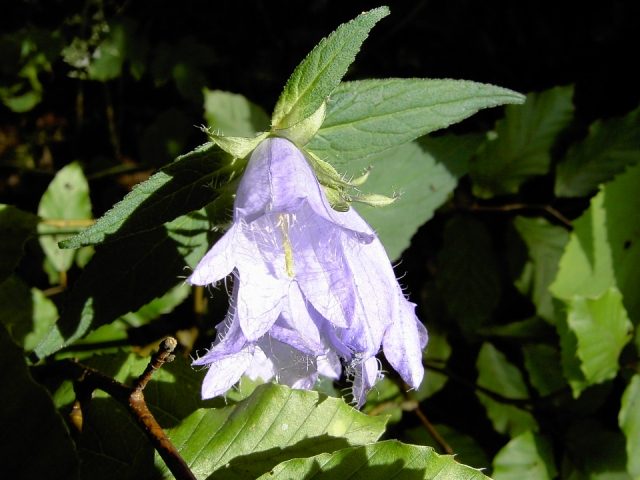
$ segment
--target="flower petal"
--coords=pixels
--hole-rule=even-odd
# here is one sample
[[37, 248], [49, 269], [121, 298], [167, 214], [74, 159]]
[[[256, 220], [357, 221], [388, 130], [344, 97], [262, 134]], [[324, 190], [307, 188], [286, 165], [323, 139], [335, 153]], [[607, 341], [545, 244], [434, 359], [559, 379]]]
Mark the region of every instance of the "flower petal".
[[231, 388], [240, 378], [251, 363], [253, 356], [252, 347], [247, 347], [234, 354], [228, 355], [214, 361], [209, 365], [209, 369], [204, 379], [201, 391], [202, 398], [206, 399], [221, 395]]
[[380, 377], [380, 372], [378, 359], [375, 357], [371, 357], [366, 360], [356, 365], [355, 368], [353, 383], [353, 396], [357, 408], [361, 407], [366, 399], [366, 393], [370, 390]]
[[424, 368], [422, 362], [422, 350], [427, 342], [426, 330], [416, 317], [414, 312], [415, 304], [409, 302], [402, 298], [398, 315], [385, 333], [383, 341], [383, 348], [385, 356], [391, 365], [400, 375], [407, 384], [416, 389], [420, 386], [424, 375]]
[[235, 316], [238, 320], [243, 333], [248, 341], [255, 341], [266, 333], [276, 321], [282, 309], [282, 302], [286, 295], [288, 282], [277, 279], [265, 272], [256, 263], [256, 269], [239, 271], [239, 278], [235, 281], [239, 282], [237, 302], [230, 307], [235, 309]]
[[213, 246], [200, 261], [187, 281], [191, 285], [204, 285], [213, 284], [230, 274], [234, 267], [236, 262], [236, 250], [238, 246], [236, 239], [238, 228], [235, 223]]

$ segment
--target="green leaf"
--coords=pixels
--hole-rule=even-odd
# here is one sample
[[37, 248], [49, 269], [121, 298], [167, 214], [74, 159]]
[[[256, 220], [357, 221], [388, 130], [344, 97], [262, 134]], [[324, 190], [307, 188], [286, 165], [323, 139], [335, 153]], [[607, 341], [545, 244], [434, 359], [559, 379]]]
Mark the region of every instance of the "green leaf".
[[[38, 215], [45, 220], [84, 220], [92, 218], [91, 206], [88, 183], [79, 164], [75, 162], [64, 167], [57, 173], [40, 200], [38, 211]], [[58, 242], [68, 238], [69, 234], [58, 234], [59, 228], [42, 223], [38, 227], [39, 241], [47, 257], [58, 272], [68, 271], [73, 262], [75, 252], [61, 250], [58, 246]]]
[[14, 270], [20, 261], [24, 253], [23, 248], [26, 241], [36, 233], [36, 227], [39, 219], [34, 215], [9, 205], [0, 204], [0, 282], [4, 281]]
[[14, 345], [4, 327], [0, 325], [0, 381], [2, 385], [10, 386], [10, 393], [4, 396], [0, 413], [0, 423], [2, 427], [0, 438], [0, 448], [2, 452], [2, 472], [13, 478], [42, 478], [63, 480], [78, 478], [78, 458], [72, 441], [62, 419], [58, 414], [51, 399], [46, 390], [32, 380], [20, 349]]
[[369, 164], [373, 167], [365, 184], [361, 189], [368, 192], [392, 194], [391, 189], [397, 188], [400, 194], [399, 198], [390, 205], [383, 207], [373, 207], [359, 203], [355, 208], [376, 231], [391, 259], [397, 259], [409, 245], [411, 238], [420, 226], [432, 217], [435, 210], [445, 202], [457, 184], [457, 178], [450, 173], [445, 164], [439, 163], [437, 159], [422, 147], [414, 142], [396, 148], [376, 158], [371, 158], [367, 161], [354, 162], [350, 167], [361, 173]]
[[437, 261], [438, 274], [437, 279], [438, 287], [445, 301], [448, 312], [459, 324], [465, 333], [472, 336], [477, 334], [477, 328], [490, 317], [499, 300], [501, 292], [501, 285], [497, 265], [497, 260], [493, 251], [491, 238], [485, 226], [473, 218], [461, 216], [455, 216], [445, 226], [443, 238], [443, 247], [438, 254]]
[[112, 241], [138, 233], [148, 232], [179, 216], [201, 208], [215, 199], [220, 193], [221, 189], [243, 166], [238, 162], [233, 163], [231, 158], [212, 143], [207, 143], [180, 157], [145, 181], [137, 185], [127, 196], [104, 215], [94, 225], [62, 243], [60, 248], [75, 248]]
[[528, 430], [514, 438], [498, 452], [493, 462], [494, 470], [492, 476], [494, 480], [551, 480], [556, 478], [557, 472], [554, 460], [552, 446], [548, 439]]
[[618, 418], [619, 424], [626, 437], [627, 467], [629, 473], [635, 478], [640, 478], [640, 457], [637, 455], [640, 450], [640, 374], [636, 374], [631, 379], [621, 399], [621, 406]]
[[569, 304], [569, 309], [567, 319], [568, 326], [575, 335], [577, 342], [577, 349], [574, 353], [580, 361], [580, 368], [588, 384], [600, 383], [615, 377], [618, 370], [618, 358], [623, 348], [632, 338], [632, 325], [623, 306], [621, 293], [616, 288], [612, 288], [596, 299], [575, 296]]
[[326, 118], [321, 128], [307, 147], [324, 160], [328, 161], [338, 168], [351, 161], [363, 158], [406, 143], [426, 134], [458, 122], [472, 115], [481, 109], [509, 103], [522, 103], [525, 97], [515, 92], [491, 85], [459, 80], [421, 79], [408, 79], [393, 78], [388, 79], [356, 81], [341, 83], [329, 98]]
[[323, 454], [310, 458], [296, 458], [283, 463], [261, 476], [259, 480], [301, 478], [319, 480], [340, 479], [385, 480], [390, 478], [399, 479], [456, 479], [475, 480], [488, 479], [480, 471], [458, 463], [452, 456], [436, 454], [433, 448], [402, 444], [394, 439], [360, 447], [348, 448], [332, 453]]
[[278, 129], [288, 128], [310, 116], [315, 112], [338, 85], [367, 37], [369, 32], [378, 21], [389, 14], [389, 9], [385, 7], [380, 7], [361, 14], [353, 20], [340, 26], [332, 33], [318, 44], [296, 68], [286, 84], [275, 106], [272, 118], [272, 125]]
[[478, 333], [483, 336], [522, 340], [522, 339], [531, 340], [540, 340], [548, 338], [554, 334], [554, 329], [546, 322], [538, 317], [534, 316], [526, 319], [498, 325], [489, 325], [479, 329]]
[[571, 86], [554, 88], [540, 93], [529, 94], [523, 106], [507, 106], [505, 110], [505, 118], [497, 122], [495, 129], [495, 138], [488, 140], [484, 149], [480, 151], [471, 169], [471, 175], [474, 182], [474, 195], [487, 198], [495, 195], [516, 193], [522, 183], [533, 176], [546, 174], [549, 169], [551, 157], [550, 151], [560, 133], [572, 119], [573, 109], [572, 100], [573, 90]]
[[439, 366], [444, 367], [451, 354], [452, 349], [447, 340], [446, 335], [430, 328], [428, 345], [423, 355], [424, 362], [427, 362], [427, 372], [420, 387], [415, 391], [415, 397], [419, 402], [434, 395], [444, 387], [448, 379], [448, 377], [440, 372], [429, 370], [428, 364], [435, 364]]
[[514, 219], [514, 226], [524, 241], [528, 249], [528, 256], [533, 268], [533, 277], [529, 292], [532, 300], [536, 307], [537, 314], [548, 321], [553, 322], [555, 315], [552, 296], [548, 288], [556, 277], [559, 262], [565, 247], [569, 239], [569, 233], [563, 228], [553, 225], [541, 218], [528, 218], [519, 216]]
[[269, 119], [264, 110], [241, 95], [219, 90], [211, 90], [204, 88], [204, 117], [210, 129], [220, 135], [240, 137], [252, 137], [259, 132], [269, 131]]
[[374, 441], [384, 432], [385, 418], [365, 416], [342, 401], [312, 391], [296, 390], [283, 386], [267, 384], [256, 389], [251, 396], [235, 405], [220, 409], [203, 409], [196, 411], [175, 428], [168, 431], [168, 435], [196, 476], [211, 479], [222, 478], [226, 480], [255, 478], [281, 462], [291, 458], [304, 457], [326, 452], [331, 452], [353, 445], [363, 445]]
[[0, 283], [0, 320], [5, 326], [14, 341], [26, 351], [32, 351], [44, 336], [55, 323], [58, 318], [58, 312], [55, 304], [36, 288], [30, 288], [17, 277], [13, 276]]
[[182, 281], [185, 275], [185, 267], [193, 268], [204, 254], [208, 246], [207, 235], [210, 224], [202, 211], [180, 217], [164, 226], [107, 244], [98, 249], [94, 257], [75, 284], [69, 295], [60, 319], [34, 351], [40, 358], [55, 352], [84, 335], [90, 330], [111, 322], [125, 313], [136, 310], [153, 299], [160, 296]]
[[600, 184], [609, 181], [617, 174], [623, 171], [626, 166], [636, 163], [640, 160], [640, 109], [636, 109], [626, 116], [593, 123], [590, 127], [588, 136], [581, 142], [574, 145], [568, 152], [565, 158], [558, 164], [556, 172], [555, 194], [560, 197], [577, 197], [586, 196], [597, 189]]
[[[509, 399], [519, 400], [527, 399], [529, 395], [521, 371], [507, 360], [506, 356], [489, 343], [484, 342], [481, 347], [476, 364], [479, 373], [477, 381], [478, 385]], [[478, 391], [477, 395], [480, 401], [486, 408], [488, 416], [496, 431], [514, 437], [528, 430], [538, 430], [535, 418], [528, 412], [507, 403], [501, 403]]]
[[558, 392], [567, 385], [561, 371], [557, 368], [561, 363], [561, 358], [560, 351], [553, 346], [545, 344], [528, 344], [523, 347], [524, 363], [529, 375], [530, 382], [542, 397], [548, 395]]

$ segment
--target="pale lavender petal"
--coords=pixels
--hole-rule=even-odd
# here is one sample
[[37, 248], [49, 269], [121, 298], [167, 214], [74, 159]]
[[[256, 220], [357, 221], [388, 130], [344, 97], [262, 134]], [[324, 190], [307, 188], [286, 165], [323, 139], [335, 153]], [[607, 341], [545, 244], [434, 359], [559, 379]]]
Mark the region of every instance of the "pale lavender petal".
[[317, 378], [317, 373], [316, 357], [312, 356], [306, 355], [294, 348], [273, 338], [266, 336], [258, 344], [259, 347], [272, 362], [276, 380], [280, 383], [285, 384], [294, 388], [309, 389], [313, 387]]
[[[424, 374], [424, 368], [422, 362], [422, 351], [426, 343], [426, 331], [414, 314], [415, 304], [409, 302], [402, 298], [398, 315], [385, 333], [383, 341], [383, 349], [385, 356], [391, 365], [400, 375], [407, 384], [414, 388], [418, 388], [422, 381]], [[398, 294], [403, 295], [399, 290]], [[423, 331], [419, 330], [420, 325]]]
[[274, 365], [270, 358], [266, 356], [262, 349], [256, 347], [251, 364], [245, 372], [245, 375], [254, 381], [260, 379], [266, 382], [271, 380], [275, 375]]
[[252, 271], [246, 271], [240, 272], [239, 277], [236, 281], [240, 282], [237, 301], [235, 305], [235, 314], [246, 338], [250, 341], [256, 340], [265, 334], [276, 321], [282, 309], [282, 303], [287, 293], [287, 282], [275, 278], [257, 268]]
[[236, 235], [238, 227], [234, 224], [214, 245], [200, 261], [187, 281], [189, 283], [193, 285], [203, 285], [214, 284], [231, 273], [236, 263], [236, 258], [235, 253], [238, 246]]
[[246, 348], [236, 353], [222, 357], [210, 363], [208, 371], [204, 379], [201, 392], [203, 399], [212, 398], [223, 394], [235, 384], [250, 365], [253, 357], [253, 348]]
[[366, 394], [380, 378], [379, 362], [376, 357], [371, 357], [366, 360], [354, 366], [355, 369], [352, 389], [354, 401], [357, 407], [360, 408], [366, 399]]
[[342, 372], [341, 362], [338, 356], [335, 352], [327, 351], [326, 355], [321, 355], [317, 357], [317, 365], [318, 373], [324, 376], [335, 380], [339, 379]]

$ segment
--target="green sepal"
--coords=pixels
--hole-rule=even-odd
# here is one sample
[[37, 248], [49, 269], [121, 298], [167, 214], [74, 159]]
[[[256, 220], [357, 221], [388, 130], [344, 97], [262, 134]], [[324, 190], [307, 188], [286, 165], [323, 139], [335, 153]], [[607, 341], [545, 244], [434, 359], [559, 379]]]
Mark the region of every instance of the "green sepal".
[[263, 132], [252, 138], [217, 135], [205, 129], [211, 140], [224, 151], [228, 153], [235, 158], [244, 158], [252, 152], [262, 141], [268, 137], [269, 132]]
[[321, 127], [324, 121], [326, 114], [326, 100], [312, 115], [287, 128], [281, 129], [272, 129], [273, 134], [287, 139], [291, 141], [299, 147], [306, 145], [315, 135]]

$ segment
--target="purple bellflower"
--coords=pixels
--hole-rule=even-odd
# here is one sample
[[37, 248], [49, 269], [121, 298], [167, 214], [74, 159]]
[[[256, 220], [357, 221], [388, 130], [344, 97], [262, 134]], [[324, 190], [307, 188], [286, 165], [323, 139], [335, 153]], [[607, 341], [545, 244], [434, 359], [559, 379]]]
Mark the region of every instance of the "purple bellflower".
[[295, 388], [311, 389], [320, 375], [338, 379], [344, 367], [353, 380], [353, 399], [358, 406], [363, 403], [367, 392], [381, 376], [379, 363], [375, 356], [382, 347], [387, 360], [409, 386], [417, 388], [423, 379], [422, 351], [427, 342], [427, 331], [414, 314], [415, 306], [404, 297], [384, 248], [372, 229], [352, 208], [343, 213], [332, 209], [312, 169], [299, 149], [285, 138], [268, 138], [259, 144], [252, 154], [239, 185], [234, 205], [232, 226], [199, 263], [187, 281], [194, 285], [214, 284], [233, 273], [234, 279], [229, 311], [226, 319], [218, 328], [217, 340], [206, 354], [194, 361], [193, 365], [206, 365], [209, 369], [202, 386], [203, 399], [223, 394], [245, 374], [267, 380], [271, 378]]

